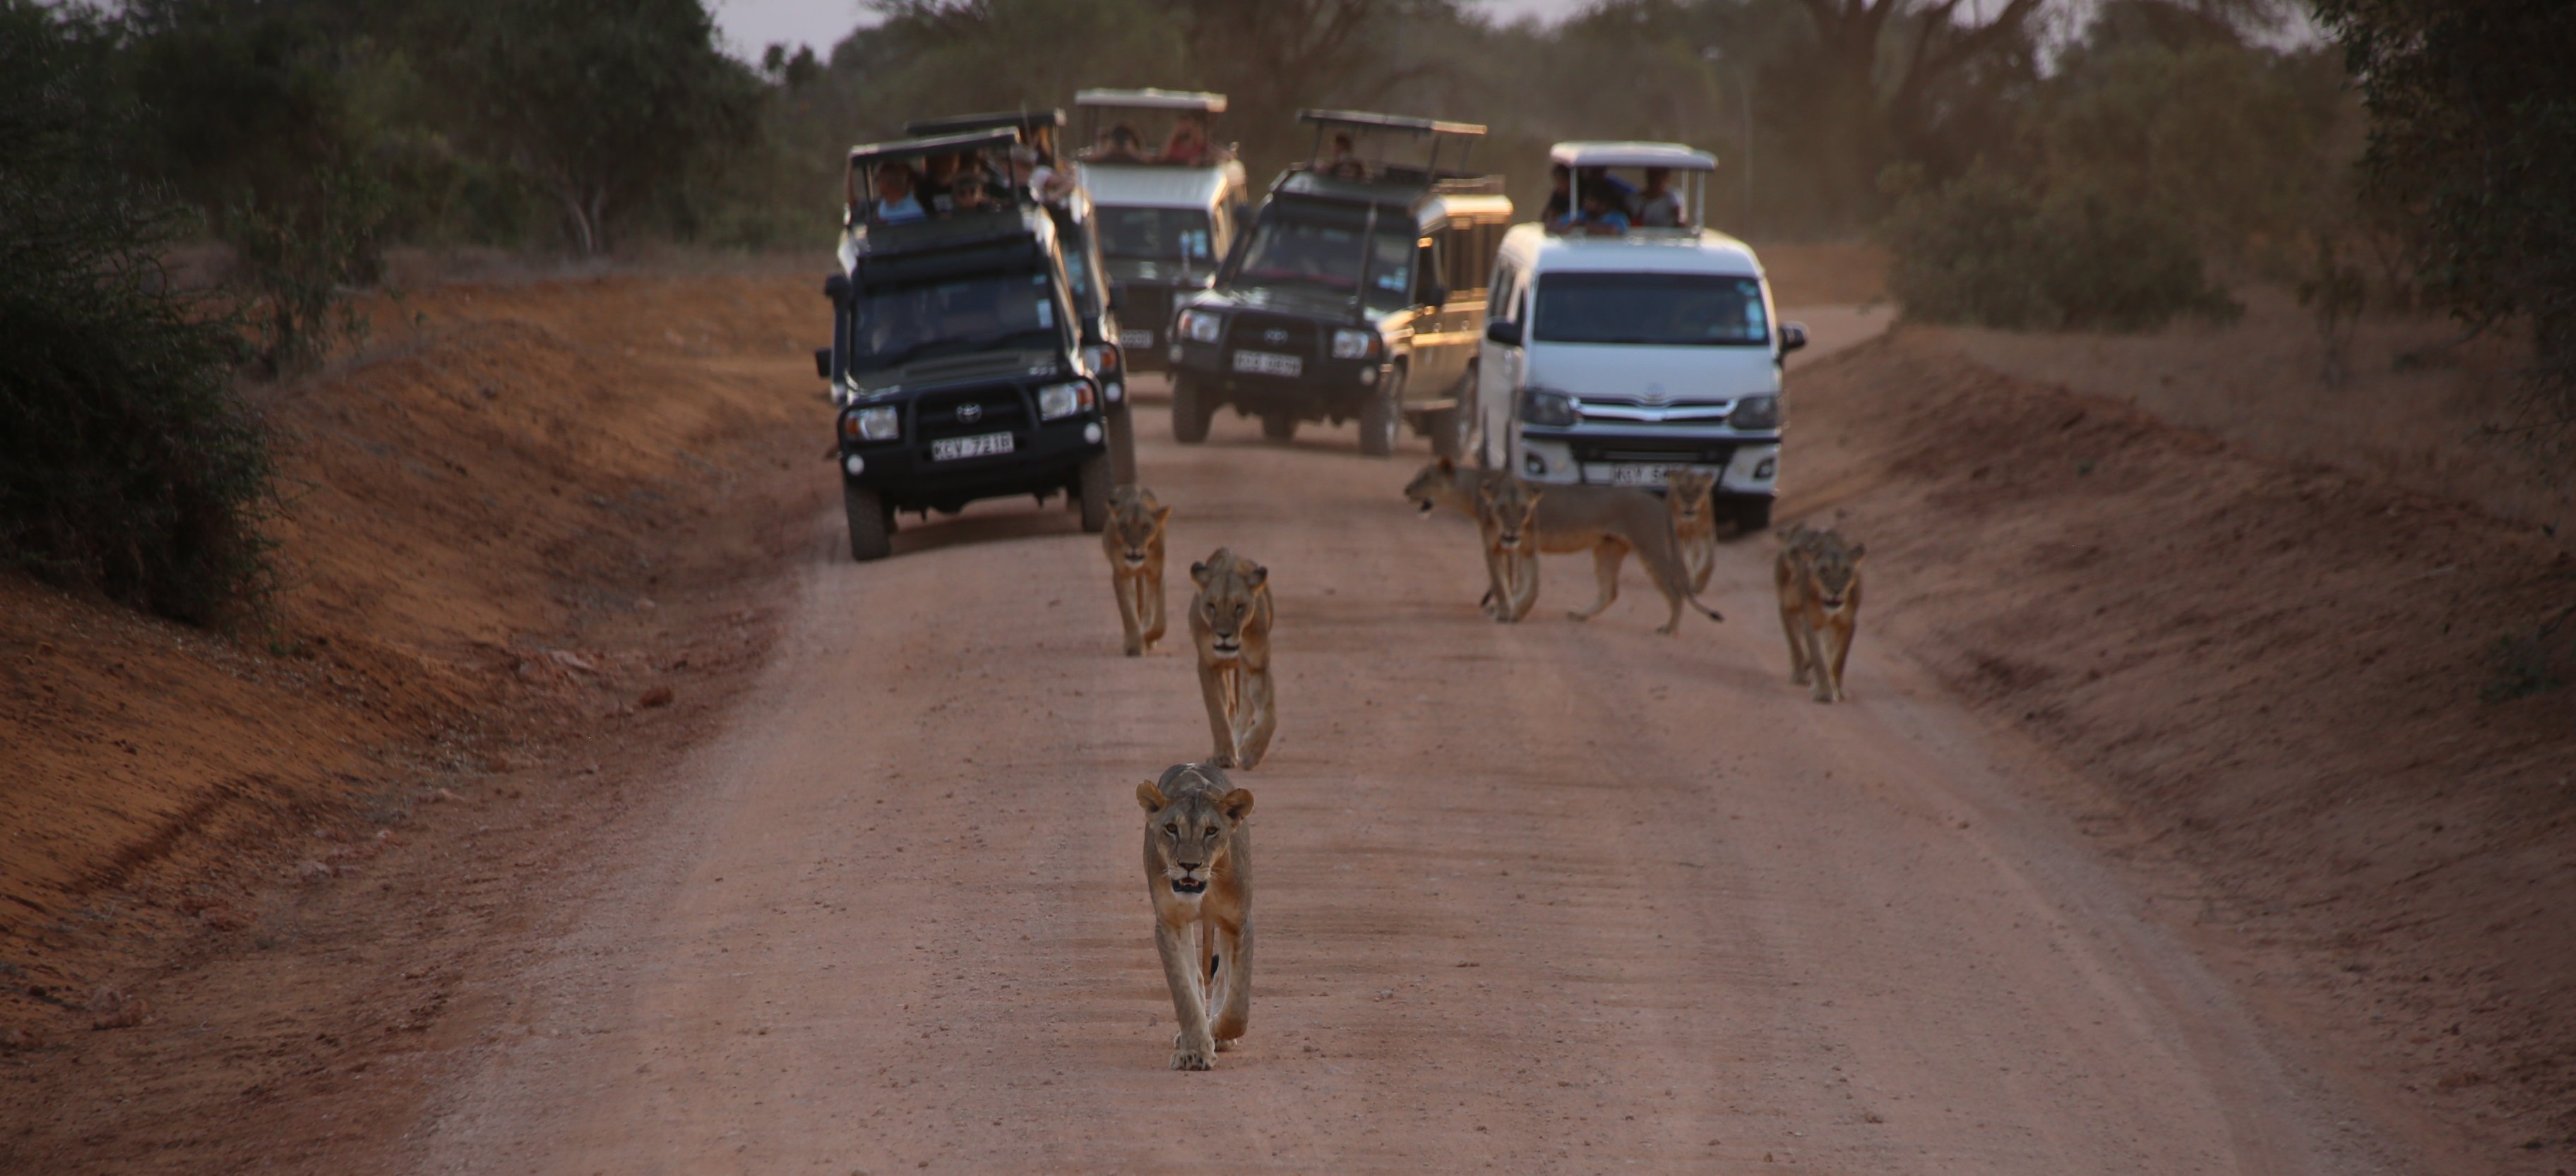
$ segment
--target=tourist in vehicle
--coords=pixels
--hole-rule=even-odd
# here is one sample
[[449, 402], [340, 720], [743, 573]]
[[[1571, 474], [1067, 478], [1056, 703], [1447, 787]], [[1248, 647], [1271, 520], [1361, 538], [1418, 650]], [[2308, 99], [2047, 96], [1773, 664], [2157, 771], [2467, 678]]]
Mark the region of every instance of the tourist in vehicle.
[[1026, 188], [1038, 201], [1051, 205], [1061, 205], [1076, 189], [1076, 181], [1068, 174], [1055, 168], [1051, 157], [1027, 145], [1013, 147], [1010, 156], [1014, 186]]
[[1570, 222], [1566, 231], [1599, 236], [1624, 234], [1631, 226], [1630, 217], [1617, 205], [1616, 192], [1607, 185], [1586, 185], [1581, 188], [1579, 215]]
[[1687, 226], [1686, 214], [1683, 209], [1680, 194], [1670, 187], [1670, 168], [1647, 168], [1644, 173], [1645, 187], [1638, 195], [1635, 207], [1634, 224], [1642, 228], [1679, 228]]
[[1604, 192], [1607, 206], [1630, 220], [1634, 219], [1636, 192], [1635, 187], [1609, 171], [1606, 167], [1585, 167], [1577, 176], [1578, 190], [1587, 195], [1597, 190]]
[[1105, 131], [1086, 157], [1092, 161], [1115, 163], [1142, 163], [1148, 161], [1142, 147], [1142, 139], [1133, 125], [1120, 121]]
[[1570, 199], [1571, 174], [1565, 165], [1552, 165], [1550, 173], [1551, 194], [1541, 211], [1540, 220], [1547, 232], [1556, 233], [1564, 232], [1573, 211]]
[[954, 214], [963, 214], [981, 211], [989, 207], [987, 187], [980, 173], [975, 171], [959, 170], [952, 178], [949, 191], [949, 210]]
[[924, 220], [928, 214], [915, 194], [915, 182], [911, 170], [904, 165], [891, 163], [878, 166], [873, 174], [876, 194], [874, 218], [881, 223], [895, 224]]
[[1196, 114], [1182, 114], [1174, 123], [1159, 160], [1163, 163], [1187, 166], [1201, 166], [1209, 162], [1212, 148], [1206, 137], [1206, 129], [1204, 117]]
[[1335, 133], [1332, 138], [1332, 148], [1325, 165], [1326, 174], [1339, 178], [1356, 180], [1368, 178], [1368, 164], [1357, 155], [1353, 137], [1347, 133]]

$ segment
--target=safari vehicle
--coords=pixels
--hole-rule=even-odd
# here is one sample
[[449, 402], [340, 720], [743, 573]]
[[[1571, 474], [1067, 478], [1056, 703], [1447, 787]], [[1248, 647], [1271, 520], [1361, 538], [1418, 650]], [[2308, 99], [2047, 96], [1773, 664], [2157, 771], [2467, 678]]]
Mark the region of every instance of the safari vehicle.
[[[1710, 153], [1665, 143], [1566, 142], [1553, 146], [1550, 159], [1568, 187], [1549, 209], [1570, 211], [1567, 220], [1514, 226], [1503, 239], [1489, 287], [1493, 312], [1482, 345], [1478, 455], [1486, 469], [1512, 469], [1535, 483], [1632, 485], [1661, 490], [1667, 471], [1685, 467], [1715, 474], [1717, 497], [1745, 531], [1768, 528], [1782, 438], [1782, 361], [1807, 342], [1802, 324], [1779, 324], [1764, 272], [1748, 245], [1704, 227], [1705, 186], [1717, 163]], [[1666, 188], [1674, 176], [1685, 186], [1662, 204], [1673, 224], [1618, 226], [1606, 209]], [[1619, 174], [1658, 172], [1639, 186]], [[1598, 215], [1582, 214], [1590, 195]]]
[[[1487, 268], [1513, 211], [1500, 179], [1464, 167], [1482, 126], [1362, 112], [1303, 111], [1299, 118], [1317, 127], [1314, 154], [1276, 179], [1248, 234], [1233, 248], [1211, 288], [1179, 306], [1167, 355], [1175, 368], [1172, 413], [1175, 439], [1193, 444], [1206, 438], [1213, 414], [1223, 406], [1262, 419], [1265, 437], [1288, 441], [1302, 421], [1360, 421], [1360, 450], [1373, 456], [1391, 454], [1403, 423], [1430, 437], [1438, 453], [1457, 455], [1473, 416], [1477, 344], [1484, 326]], [[1443, 148], [1455, 144], [1458, 167], [1442, 167]]]
[[[1115, 478], [1119, 484], [1134, 484], [1136, 474], [1132, 415], [1126, 393], [1127, 351], [1122, 345], [1117, 311], [1120, 304], [1104, 281], [1097, 211], [1070, 181], [1059, 189], [1036, 194], [1055, 221], [1063, 264], [1080, 313], [1080, 341], [1087, 365], [1099, 379]], [[958, 116], [909, 122], [904, 133], [915, 138], [1012, 128], [1019, 130], [1026, 169], [1013, 172], [1013, 184], [1024, 184], [1040, 174], [1036, 168], [1056, 169], [1058, 165], [1057, 134], [1067, 123], [1063, 110], [1051, 108]]]
[[1228, 106], [1224, 94], [1153, 89], [1084, 89], [1075, 95], [1088, 147], [1078, 154], [1075, 171], [1100, 223], [1100, 246], [1121, 313], [1119, 342], [1137, 371], [1161, 370], [1174, 297], [1203, 291], [1212, 281], [1250, 203], [1246, 170], [1231, 150], [1212, 139], [1213, 122]]
[[[838, 272], [825, 283], [834, 313], [834, 345], [816, 357], [839, 409], [835, 430], [852, 554], [862, 562], [887, 556], [898, 510], [953, 513], [975, 500], [1015, 495], [1073, 494], [1085, 531], [1104, 528], [1113, 481], [1100, 377], [1079, 341], [1080, 307], [1062, 259], [1057, 220], [1020, 185], [1002, 182], [1021, 133], [1006, 127], [856, 147], [847, 158], [848, 199]], [[915, 195], [924, 176], [953, 176], [951, 209], [926, 209]]]

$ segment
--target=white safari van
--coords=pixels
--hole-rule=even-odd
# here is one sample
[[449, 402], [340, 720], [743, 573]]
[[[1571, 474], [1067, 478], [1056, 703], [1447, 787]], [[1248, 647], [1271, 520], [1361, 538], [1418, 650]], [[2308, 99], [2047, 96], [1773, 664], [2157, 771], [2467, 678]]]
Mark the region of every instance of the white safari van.
[[1556, 192], [1539, 223], [1516, 225], [1503, 237], [1492, 276], [1487, 327], [1478, 362], [1478, 454], [1487, 469], [1510, 469], [1537, 483], [1630, 485], [1660, 490], [1668, 470], [1693, 467], [1716, 475], [1718, 502], [1746, 531], [1767, 528], [1779, 470], [1783, 357], [1806, 343], [1802, 325], [1778, 322], [1763, 271], [1748, 245], [1704, 227], [1705, 188], [1715, 157], [1679, 144], [1569, 141], [1551, 149]]

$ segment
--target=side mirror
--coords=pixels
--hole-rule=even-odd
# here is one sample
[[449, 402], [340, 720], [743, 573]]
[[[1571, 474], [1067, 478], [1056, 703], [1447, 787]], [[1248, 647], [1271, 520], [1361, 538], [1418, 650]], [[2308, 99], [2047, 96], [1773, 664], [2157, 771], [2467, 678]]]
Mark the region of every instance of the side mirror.
[[1484, 337], [1489, 341], [1505, 346], [1515, 347], [1522, 346], [1523, 334], [1520, 324], [1510, 320], [1500, 319], [1489, 320]]
[[1104, 304], [1106, 310], [1114, 313], [1121, 308], [1122, 299], [1119, 286], [1112, 286], [1108, 292]]
[[1806, 328], [1799, 322], [1786, 322], [1781, 325], [1779, 344], [1780, 353], [1784, 355], [1804, 348], [1808, 343]]
[[1419, 304], [1435, 308], [1445, 305], [1450, 291], [1438, 281], [1425, 281], [1419, 292]]
[[831, 376], [831, 370], [832, 348], [817, 348], [813, 354], [817, 376], [828, 381]]
[[846, 274], [834, 274], [826, 278], [823, 288], [823, 292], [827, 298], [836, 304], [844, 304], [849, 301], [851, 294], [851, 282]]

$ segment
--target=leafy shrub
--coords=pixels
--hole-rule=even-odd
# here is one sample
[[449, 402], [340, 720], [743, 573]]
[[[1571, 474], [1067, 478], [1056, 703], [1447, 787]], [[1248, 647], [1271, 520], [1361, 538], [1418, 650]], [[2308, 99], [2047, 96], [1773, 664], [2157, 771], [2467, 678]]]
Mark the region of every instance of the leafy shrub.
[[2172, 218], [2081, 186], [2042, 194], [2020, 181], [1982, 165], [1945, 185], [1927, 188], [1902, 172], [1890, 179], [1898, 199], [1882, 231], [1893, 256], [1889, 289], [1915, 319], [2027, 330], [2083, 329], [2147, 330], [2187, 315], [2227, 320], [2242, 309], [2210, 281], [2190, 231]]
[[9, 278], [0, 284], [0, 562], [58, 583], [96, 588], [119, 600], [182, 620], [207, 624], [258, 594], [266, 573], [256, 516], [270, 494], [271, 462], [263, 431], [232, 396], [229, 373], [242, 350], [235, 329], [171, 293], [157, 257], [176, 227], [171, 196], [132, 183], [111, 153], [131, 118], [98, 75], [102, 53], [96, 29], [25, 0], [0, 0], [0, 160], [0, 260]]

